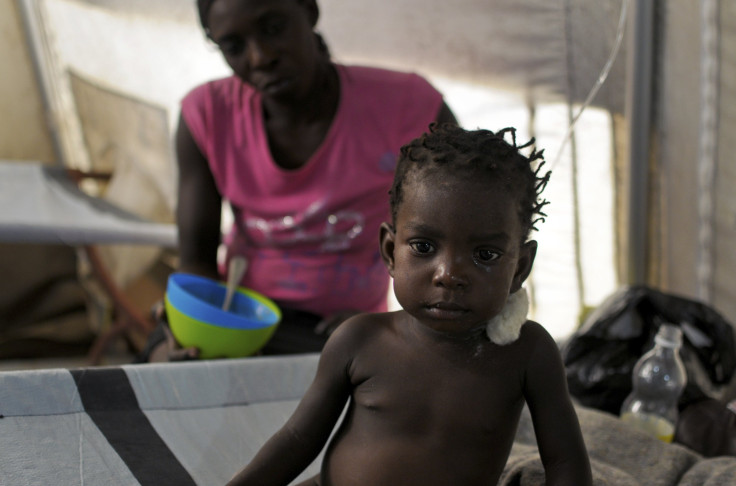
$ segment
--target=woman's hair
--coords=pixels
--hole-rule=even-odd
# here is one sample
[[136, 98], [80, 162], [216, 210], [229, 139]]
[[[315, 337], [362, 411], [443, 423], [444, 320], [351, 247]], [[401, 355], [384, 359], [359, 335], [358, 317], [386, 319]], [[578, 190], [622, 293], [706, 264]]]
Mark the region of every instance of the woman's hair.
[[209, 37], [209, 28], [207, 20], [210, 9], [212, 5], [216, 0], [197, 0], [197, 4], [198, 12], [200, 23], [202, 27], [205, 32]]
[[[200, 23], [207, 37], [210, 37], [210, 31], [208, 23], [208, 17], [210, 9], [216, 0], [197, 0], [197, 6]], [[314, 32], [315, 38], [319, 48], [329, 59], [330, 55], [328, 47], [321, 34]], [[300, 2], [302, 0], [294, 0]]]
[[[410, 174], [414, 179], [439, 172], [463, 175], [476, 180], [487, 180], [499, 184], [512, 195], [519, 195], [519, 215], [522, 226], [522, 240], [526, 240], [537, 222], [543, 222], [546, 216], [542, 209], [549, 202], [539, 198], [549, 180], [551, 172], [539, 175], [544, 162], [543, 151], [538, 151], [533, 147], [534, 139], [522, 145], [516, 145], [516, 128], [505, 128], [495, 133], [488, 130], [469, 131], [450, 123], [440, 125], [433, 122], [428, 132], [406, 144], [401, 149], [390, 194], [390, 204], [393, 223], [395, 224], [398, 209], [402, 201], [403, 189], [407, 178]], [[531, 153], [526, 157], [520, 150], [531, 146]], [[505, 134], [511, 134], [511, 143], [506, 141]]]

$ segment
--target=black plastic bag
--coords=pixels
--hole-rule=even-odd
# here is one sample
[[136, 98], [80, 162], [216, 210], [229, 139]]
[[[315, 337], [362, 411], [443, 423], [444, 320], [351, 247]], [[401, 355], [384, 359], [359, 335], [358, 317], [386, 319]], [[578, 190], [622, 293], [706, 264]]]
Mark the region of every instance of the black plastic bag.
[[587, 318], [581, 327], [562, 347], [562, 354], [566, 369], [568, 385], [571, 395], [584, 405], [618, 415], [622, 404], [632, 389], [632, 371], [637, 360], [654, 345], [654, 338], [661, 323], [678, 324], [683, 331], [683, 345], [680, 352], [688, 375], [688, 384], [679, 403], [681, 409], [689, 404], [704, 398], [720, 398], [720, 392], [730, 383], [736, 368], [736, 349], [732, 325], [713, 309], [700, 302], [662, 292], [643, 286], [624, 287], [610, 297]]
[[729, 456], [736, 456], [736, 413], [716, 399], [707, 398], [686, 406], [680, 413], [674, 438], [674, 442], [684, 445], [706, 457]]

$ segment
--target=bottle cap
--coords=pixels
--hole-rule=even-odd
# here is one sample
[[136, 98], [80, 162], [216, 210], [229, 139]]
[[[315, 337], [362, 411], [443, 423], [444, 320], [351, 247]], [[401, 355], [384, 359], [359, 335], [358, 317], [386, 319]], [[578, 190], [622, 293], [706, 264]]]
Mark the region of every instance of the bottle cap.
[[682, 331], [678, 326], [671, 324], [662, 324], [659, 329], [655, 337], [655, 343], [668, 347], [679, 347], [682, 343]]

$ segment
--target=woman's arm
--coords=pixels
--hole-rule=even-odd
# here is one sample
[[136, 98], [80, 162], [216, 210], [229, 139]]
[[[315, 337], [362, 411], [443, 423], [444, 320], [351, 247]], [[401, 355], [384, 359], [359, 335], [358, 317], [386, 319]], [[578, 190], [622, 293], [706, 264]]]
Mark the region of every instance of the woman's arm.
[[570, 485], [585, 486], [592, 485], [592, 475], [588, 456], [577, 416], [568, 392], [564, 366], [556, 344], [550, 335], [537, 323], [528, 322], [525, 330], [532, 332], [535, 345], [525, 375], [524, 391], [526, 400], [530, 410], [542, 462], [544, 466], [547, 486], [560, 485]]
[[[206, 159], [197, 146], [184, 119], [180, 117], [176, 135], [176, 150], [179, 173], [176, 217], [177, 219], [180, 261], [178, 271], [192, 273], [219, 280], [217, 266], [217, 250], [220, 243], [221, 206], [222, 202]], [[160, 307], [155, 317], [159, 324], [156, 330], [149, 336], [142, 360], [153, 362], [177, 361], [196, 358], [200, 352], [195, 348], [181, 348], [169, 330], [163, 306]]]
[[206, 159], [195, 142], [184, 119], [180, 117], [176, 138], [176, 149], [179, 172], [178, 191], [178, 202], [176, 214], [179, 238], [180, 271], [198, 274], [212, 278], [219, 278], [217, 267], [217, 252], [221, 237], [221, 211], [222, 199], [218, 190]]
[[323, 349], [315, 378], [292, 415], [283, 427], [267, 441], [248, 465], [243, 469], [229, 482], [227, 486], [286, 486], [310, 465], [324, 447], [338, 420], [350, 395], [351, 389], [349, 370], [354, 340], [348, 323], [337, 330], [330, 338]]

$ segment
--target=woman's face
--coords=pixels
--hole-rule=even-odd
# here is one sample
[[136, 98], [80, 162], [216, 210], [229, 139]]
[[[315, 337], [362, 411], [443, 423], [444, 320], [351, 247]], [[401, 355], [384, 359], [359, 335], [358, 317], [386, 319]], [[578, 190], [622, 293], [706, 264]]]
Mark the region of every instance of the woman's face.
[[304, 1], [290, 0], [215, 0], [207, 16], [207, 23], [211, 39], [217, 44], [227, 62], [237, 76], [267, 97], [290, 99], [297, 99], [308, 94], [315, 81], [320, 64], [326, 58], [318, 47], [313, 30], [318, 16], [317, 7], [313, 0]]

